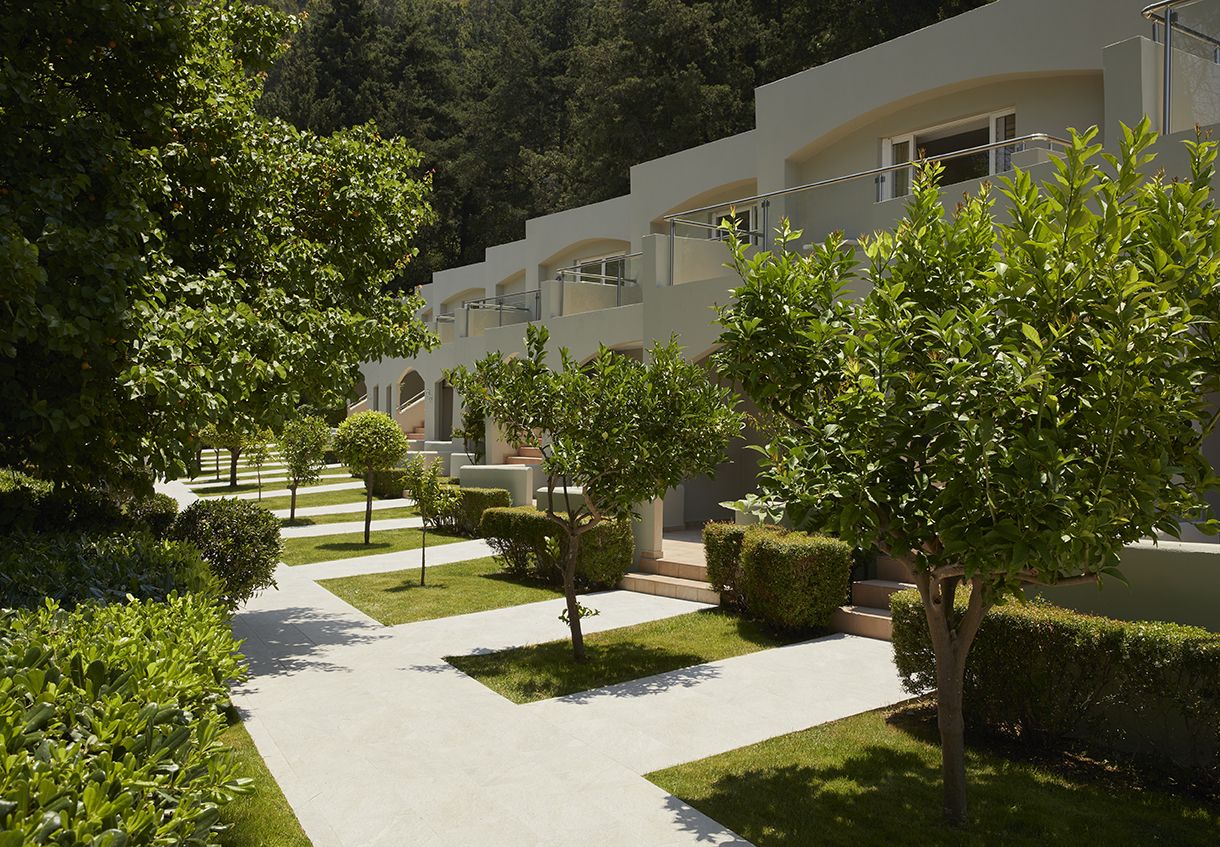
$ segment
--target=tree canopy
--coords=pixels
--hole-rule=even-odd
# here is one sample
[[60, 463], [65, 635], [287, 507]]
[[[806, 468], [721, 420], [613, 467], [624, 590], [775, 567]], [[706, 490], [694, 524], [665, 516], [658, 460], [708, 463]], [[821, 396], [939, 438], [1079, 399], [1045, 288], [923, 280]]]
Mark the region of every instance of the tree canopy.
[[157, 473], [181, 473], [190, 459], [192, 436], [208, 423], [275, 425], [291, 415], [303, 396], [322, 405], [340, 401], [367, 359], [416, 353], [431, 338], [412, 316], [418, 304], [386, 290], [414, 257], [416, 236], [431, 217], [419, 154], [402, 138], [386, 139], [365, 123], [324, 136], [255, 113], [265, 75], [293, 33], [295, 19], [260, 4], [238, 0], [122, 0], [104, 5], [53, 0], [11, 8], [0, 20], [0, 134], [0, 252], [9, 270], [0, 296], [7, 319], [0, 324], [0, 464], [26, 466], [43, 476], [65, 482], [109, 480], [146, 461]]
[[[948, 815], [958, 822], [966, 815], [960, 698], [967, 653], [987, 608], [1031, 585], [1053, 585], [1116, 574], [1122, 546], [1208, 516], [1203, 492], [1217, 483], [1201, 445], [1217, 421], [1205, 398], [1217, 384], [1217, 272], [1220, 268], [1220, 219], [1211, 196], [1216, 150], [1214, 143], [1191, 144], [1192, 176], [1179, 182], [1146, 176], [1154, 137], [1146, 122], [1125, 133], [1121, 154], [1099, 160], [1094, 129], [1074, 137], [1048, 181], [1040, 185], [1021, 170], [1000, 189], [1012, 209], [1001, 219], [988, 187], [946, 211], [937, 185], [940, 165], [919, 168], [906, 217], [895, 230], [860, 240], [868, 265], [861, 275], [854, 248], [836, 233], [806, 256], [787, 249], [800, 233], [782, 231], [778, 251], [750, 255], [737, 243], [734, 260], [743, 282], [720, 315], [724, 328], [717, 363], [759, 405], [770, 433], [760, 478], [760, 504], [783, 509], [798, 528], [830, 531], [865, 549], [875, 547], [910, 566], [923, 601], [936, 654]], [[848, 285], [858, 279], [871, 287], [863, 297], [851, 295]]]

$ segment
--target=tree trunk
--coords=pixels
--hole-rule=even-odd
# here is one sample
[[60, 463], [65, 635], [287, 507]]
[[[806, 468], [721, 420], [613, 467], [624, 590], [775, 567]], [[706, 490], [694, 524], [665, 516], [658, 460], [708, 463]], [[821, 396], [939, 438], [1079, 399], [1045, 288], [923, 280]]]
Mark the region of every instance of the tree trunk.
[[563, 578], [566, 606], [575, 662], [583, 664], [586, 660], [586, 652], [584, 647], [579, 606], [576, 597], [575, 574], [579, 540], [578, 536], [571, 536], [568, 540], [568, 552], [564, 563]]
[[290, 507], [290, 521], [295, 521], [295, 511], [297, 496], [297, 484], [295, 480], [291, 486]]
[[967, 800], [965, 762], [963, 701], [964, 673], [958, 670], [965, 664], [958, 661], [957, 650], [951, 648], [948, 655], [942, 656], [938, 650], [936, 657], [937, 675], [937, 702], [938, 724], [942, 750], [943, 808], [946, 821], [955, 826], [963, 826], [967, 821]]
[[426, 566], [426, 542], [427, 528], [426, 523], [422, 525], [421, 556], [421, 571], [420, 584], [422, 588], [425, 584]]
[[371, 519], [372, 513], [372, 501], [373, 497], [371, 488], [372, 472], [368, 471], [365, 476], [366, 490], [366, 505], [364, 535], [364, 542], [367, 546], [370, 542]]
[[229, 486], [233, 488], [237, 487], [238, 460], [241, 451], [237, 449], [230, 449], [230, 474]]

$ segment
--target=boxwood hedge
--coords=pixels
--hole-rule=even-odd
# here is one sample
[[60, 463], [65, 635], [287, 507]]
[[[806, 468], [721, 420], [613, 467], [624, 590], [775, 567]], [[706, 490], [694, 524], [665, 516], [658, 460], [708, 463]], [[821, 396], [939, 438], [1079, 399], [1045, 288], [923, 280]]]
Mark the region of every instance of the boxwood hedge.
[[[490, 508], [483, 512], [480, 530], [509, 573], [532, 576], [554, 583], [563, 581], [555, 556], [556, 551], [562, 556], [567, 544], [566, 534], [542, 512], [532, 506]], [[614, 586], [631, 567], [634, 552], [633, 539], [630, 526], [626, 521], [605, 521], [583, 534], [577, 564], [577, 578], [585, 586]]]
[[753, 531], [744, 533], [741, 548], [741, 589], [748, 612], [776, 626], [789, 629], [827, 627], [834, 610], [845, 602], [849, 591], [852, 563], [852, 548], [841, 540], [796, 532]]

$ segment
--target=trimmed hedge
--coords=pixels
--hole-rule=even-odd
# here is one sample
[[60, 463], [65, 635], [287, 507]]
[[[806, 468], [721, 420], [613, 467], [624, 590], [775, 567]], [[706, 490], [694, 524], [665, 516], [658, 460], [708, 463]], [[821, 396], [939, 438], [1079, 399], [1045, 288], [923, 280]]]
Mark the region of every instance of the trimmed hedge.
[[400, 467], [387, 470], [376, 471], [371, 474], [371, 481], [370, 485], [373, 496], [382, 499], [399, 499], [404, 497], [405, 482], [404, 475], [405, 471]]
[[796, 532], [784, 533], [755, 531], [744, 533], [741, 549], [741, 590], [749, 612], [781, 628], [794, 629], [828, 626], [832, 612], [844, 603], [848, 594], [853, 560], [851, 546], [836, 539]]
[[[964, 694], [967, 724], [1025, 738], [1048, 739], [1075, 738], [1110, 750], [1137, 754], [1211, 774], [1208, 779], [1220, 783], [1220, 634], [1193, 627], [1161, 622], [1128, 622], [1080, 613], [1037, 600], [1025, 604], [1009, 603], [988, 611], [968, 657]], [[922, 603], [917, 592], [907, 590], [891, 597], [895, 661], [908, 689], [919, 693], [935, 687], [935, 662]]]
[[127, 506], [126, 513], [128, 518], [137, 526], [146, 530], [155, 537], [164, 539], [168, 537], [178, 513], [178, 502], [173, 498], [163, 493], [155, 493], [150, 496], [131, 501]]
[[219, 709], [227, 703], [228, 686], [245, 672], [224, 610], [206, 597], [173, 594], [167, 601], [101, 605], [89, 603], [69, 612], [51, 603], [30, 611], [0, 613], [0, 657], [5, 683], [0, 689], [0, 744], [5, 752], [0, 809], [0, 844], [124, 845], [128, 847], [218, 844], [219, 807], [245, 788], [232, 754], [218, 742], [226, 722]]
[[723, 595], [723, 600], [734, 606], [744, 606], [744, 598], [741, 591], [741, 552], [743, 540], [748, 532], [774, 533], [781, 536], [789, 531], [782, 526], [771, 524], [759, 524], [747, 525], [719, 522], [711, 522], [704, 525], [702, 534], [709, 582]]
[[173, 526], [172, 533], [175, 538], [194, 543], [221, 584], [221, 597], [231, 608], [235, 608], [262, 590], [275, 585], [274, 574], [282, 552], [279, 522], [271, 513], [252, 502], [227, 498], [197, 500], [179, 515]]
[[[515, 575], [536, 577], [552, 583], [562, 583], [562, 574], [551, 551], [555, 544], [561, 557], [566, 549], [567, 539], [561, 529], [540, 510], [530, 506], [490, 508], [483, 512], [480, 531], [502, 562], [506, 571]], [[634, 547], [630, 524], [626, 521], [606, 521], [583, 534], [577, 562], [577, 579], [586, 586], [614, 586], [626, 573], [632, 564]]]
[[512, 507], [512, 496], [506, 489], [451, 486], [457, 488], [460, 496], [453, 514], [446, 516], [446, 525], [453, 531], [473, 537], [479, 534], [483, 514], [487, 509]]
[[118, 534], [103, 536], [62, 533], [39, 534], [19, 532], [0, 537], [0, 607], [15, 608], [37, 606], [47, 598], [69, 607], [86, 600], [119, 601], [129, 595], [141, 599], [162, 600], [174, 591], [191, 591], [218, 597], [219, 585], [194, 545], [154, 538], [146, 533]]

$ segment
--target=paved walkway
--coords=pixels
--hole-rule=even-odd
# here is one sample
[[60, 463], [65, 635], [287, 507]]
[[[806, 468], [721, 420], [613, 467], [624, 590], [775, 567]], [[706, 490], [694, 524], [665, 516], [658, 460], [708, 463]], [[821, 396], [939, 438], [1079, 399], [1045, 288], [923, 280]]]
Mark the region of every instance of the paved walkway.
[[[363, 499], [344, 503], [315, 506], [298, 506], [296, 510], [296, 517], [300, 518], [334, 514], [355, 513], [363, 514], [367, 505]], [[381, 500], [373, 499], [372, 506], [374, 512], [382, 510], [400, 508], [413, 505], [413, 500], [402, 498]], [[289, 518], [289, 508], [272, 510], [275, 516], [281, 518]]]
[[[365, 483], [360, 480], [353, 480], [349, 478], [348, 481], [298, 488], [298, 496], [328, 492], [363, 489]], [[222, 490], [207, 492], [210, 496], [222, 496], [242, 500], [255, 500], [260, 499], [260, 491], [250, 491], [232, 494], [224, 494]], [[261, 491], [261, 498], [288, 496], [292, 493], [289, 488]]]
[[[219, 481], [212, 479], [200, 482], [201, 478], [197, 478], [189, 483], [190, 487], [200, 494], [207, 494], [222, 491], [230, 485], [226, 476]], [[288, 483], [290, 479], [283, 470], [278, 469], [273, 471], [264, 471], [262, 475], [262, 484], [266, 486], [270, 483]], [[336, 470], [324, 473], [320, 476], [320, 480], [345, 481], [353, 481], [351, 474], [343, 470]], [[258, 474], [238, 474], [238, 485], [258, 483]], [[303, 486], [299, 489], [303, 492], [308, 490], [308, 486]]]
[[[442, 656], [495, 650], [565, 637], [561, 599], [395, 627], [383, 627], [316, 584], [315, 579], [417, 567], [419, 550], [278, 569], [279, 590], [263, 593], [237, 615], [234, 626], [252, 663], [252, 678], [233, 696], [260, 751], [316, 847], [340, 847], [576, 845], [583, 847], [748, 847], [746, 841], [642, 778], [649, 771], [903, 699], [888, 643], [842, 635], [699, 666], [578, 695], [524, 706], [514, 705], [450, 666]], [[583, 601], [601, 612], [584, 623], [590, 633], [703, 609], [702, 604], [617, 590], [590, 596]], [[468, 540], [428, 549], [429, 566], [486, 555], [485, 542]]]
[[[326, 535], [363, 532], [364, 526], [364, 521], [362, 517], [358, 520], [293, 527], [285, 527], [281, 529], [281, 537], [286, 538], [326, 536]], [[373, 531], [417, 528], [423, 525], [422, 517], [375, 519], [372, 524]]]

